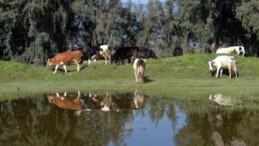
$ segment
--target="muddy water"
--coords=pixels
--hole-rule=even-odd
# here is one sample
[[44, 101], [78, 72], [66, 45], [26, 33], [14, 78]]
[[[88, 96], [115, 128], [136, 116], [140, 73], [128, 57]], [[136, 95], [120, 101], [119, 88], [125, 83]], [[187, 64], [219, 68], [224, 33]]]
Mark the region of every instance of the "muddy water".
[[235, 101], [234, 98], [220, 94], [212, 94], [208, 95], [207, 100], [197, 101], [182, 101], [177, 99], [160, 96], [152, 97], [138, 93], [101, 93], [97, 95], [88, 93], [73, 93], [41, 95], [21, 99], [4, 101], [0, 101], [0, 145], [91, 145], [95, 146], [104, 145], [140, 145], [157, 146], [161, 145], [165, 146], [170, 145], [234, 145], [259, 145], [259, 111], [255, 109], [241, 108], [235, 108], [239, 101]]

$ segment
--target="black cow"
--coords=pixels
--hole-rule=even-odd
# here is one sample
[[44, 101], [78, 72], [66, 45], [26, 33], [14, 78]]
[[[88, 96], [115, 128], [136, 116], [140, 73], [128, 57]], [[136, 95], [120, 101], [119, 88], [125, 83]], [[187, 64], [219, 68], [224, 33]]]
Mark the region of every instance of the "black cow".
[[179, 56], [183, 55], [183, 49], [179, 47], [176, 47], [173, 51], [173, 56]]
[[90, 61], [93, 55], [95, 55], [98, 51], [99, 50], [101, 49], [98, 47], [91, 47], [93, 48], [89, 48], [86, 52], [83, 52], [83, 56], [82, 56], [81, 60], [84, 61], [88, 60], [89, 65], [90, 63]]
[[138, 52], [138, 57], [141, 58], [145, 58], [150, 59], [148, 58], [153, 58], [157, 59], [157, 57], [153, 50], [149, 49], [140, 49]]
[[131, 63], [131, 59], [133, 58], [137, 58], [138, 56], [138, 51], [140, 50], [139, 47], [120, 47], [120, 49], [119, 47], [113, 55], [112, 55], [111, 59], [111, 63], [115, 63], [119, 64], [121, 62], [123, 65], [124, 63], [124, 59], [128, 59], [128, 63]]
[[81, 60], [84, 61], [88, 60], [88, 64], [92, 63], [91, 62], [91, 60], [94, 60], [95, 61], [99, 59], [105, 59], [105, 64], [109, 63], [107, 62], [110, 57], [109, 54], [110, 56], [109, 50], [108, 52], [104, 52], [100, 47], [91, 47], [93, 48], [89, 48], [86, 52], [83, 52], [83, 56]]

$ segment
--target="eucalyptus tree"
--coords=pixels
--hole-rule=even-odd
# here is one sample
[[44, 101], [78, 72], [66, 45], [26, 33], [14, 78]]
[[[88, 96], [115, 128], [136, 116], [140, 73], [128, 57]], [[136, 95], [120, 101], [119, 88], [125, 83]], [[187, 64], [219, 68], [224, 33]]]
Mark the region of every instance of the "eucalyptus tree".
[[121, 4], [120, 0], [89, 0], [87, 1], [81, 0], [73, 2], [73, 9], [76, 17], [80, 15], [83, 19], [83, 20], [85, 28], [84, 34], [85, 33], [84, 39], [86, 43], [85, 42], [87, 48], [100, 45], [101, 44], [108, 44], [112, 46], [115, 46], [120, 44], [121, 40], [122, 27], [121, 26], [123, 22], [122, 16], [123, 10], [122, 4]]
[[3, 5], [2, 10], [0, 24], [6, 27], [2, 27], [1, 32], [3, 32], [1, 35], [1, 48], [5, 48], [1, 55], [5, 56], [7, 55], [6, 59], [17, 61], [29, 63], [34, 63], [39, 65], [43, 65], [49, 55], [55, 52], [63, 51], [63, 43], [65, 35], [67, 31], [67, 25], [69, 25], [70, 5], [70, 1], [58, 0], [33, 0], [29, 1], [23, 0], [11, 0], [7, 1], [2, 1]]
[[185, 42], [187, 43], [191, 40], [196, 40], [200, 45], [200, 47], [209, 48], [210, 51], [215, 52], [218, 47], [224, 45], [243, 45], [244, 41], [242, 40], [242, 36], [244, 33], [244, 29], [243, 29], [240, 21], [235, 18], [235, 13], [236, 6], [241, 2], [237, 1], [227, 0], [226, 1], [218, 0], [187, 0], [185, 1], [177, 0], [177, 4], [179, 5], [180, 12], [179, 10], [178, 20], [185, 37]]
[[25, 2], [24, 1], [12, 0], [1, 0], [0, 3], [1, 7], [0, 8], [0, 58], [5, 60], [9, 60], [13, 58], [15, 54], [19, 52], [19, 53], [23, 51], [22, 49], [24, 45], [22, 42], [23, 35], [21, 32], [24, 30], [20, 28], [21, 24], [20, 23], [21, 19], [20, 12]]
[[246, 46], [251, 49], [247, 50], [247, 52], [251, 54], [250, 55], [256, 54], [258, 58], [259, 54], [259, 47], [258, 49], [259, 43], [259, 5], [259, 1], [255, 0], [251, 0], [247, 1], [243, 0], [242, 1], [237, 7], [235, 10], [236, 16], [236, 18], [242, 22], [242, 25], [243, 27], [247, 32], [244, 36], [247, 43]]
[[67, 30], [67, 26], [70, 20], [70, 2], [61, 0], [48, 0], [44, 1], [38, 0], [32, 0], [27, 3], [24, 7], [22, 12], [23, 18], [23, 25], [25, 29], [26, 39], [31, 41], [27, 42], [28, 46], [25, 46], [26, 50], [20, 58], [26, 62], [30, 62], [38, 64], [43, 64], [46, 60], [49, 55], [55, 52], [61, 52], [65, 51], [64, 41]]
[[146, 18], [143, 23], [143, 28], [144, 26], [143, 33], [143, 39], [146, 46], [147, 46], [158, 48], [160, 45], [162, 49], [163, 48], [166, 46], [163, 41], [164, 33], [162, 30], [162, 28], [165, 22], [165, 13], [162, 4], [159, 0], [149, 0], [148, 4], [147, 5], [147, 9]]
[[140, 24], [138, 20], [138, 12], [136, 7], [139, 7], [135, 5], [129, 0], [126, 4], [122, 11], [121, 16], [120, 14], [121, 20], [120, 26], [121, 34], [120, 32], [121, 44], [123, 46], [134, 46], [137, 44], [138, 38], [138, 33], [140, 30], [141, 29]]
[[175, 2], [175, 0], [167, 0], [164, 7], [165, 11], [165, 22], [162, 28], [163, 34], [164, 32], [163, 41], [165, 42], [166, 46], [167, 49], [168, 47], [170, 51], [175, 48], [181, 45], [179, 39], [181, 34], [178, 33], [178, 23], [175, 18], [178, 12], [177, 10], [177, 6]]

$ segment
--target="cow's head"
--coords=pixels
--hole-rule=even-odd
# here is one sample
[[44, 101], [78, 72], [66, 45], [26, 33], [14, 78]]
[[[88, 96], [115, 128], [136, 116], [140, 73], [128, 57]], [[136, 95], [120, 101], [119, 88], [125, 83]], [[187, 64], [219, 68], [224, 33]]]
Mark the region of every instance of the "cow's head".
[[243, 46], [241, 46], [237, 48], [238, 52], [238, 55], [240, 55], [244, 56], [245, 54], [245, 50]]
[[212, 71], [214, 70], [214, 66], [215, 62], [211, 61], [208, 62], [209, 66], [209, 70]]
[[51, 103], [52, 103], [53, 96], [48, 95], [47, 97], [50, 104]]
[[52, 60], [53, 59], [48, 59], [46, 67], [47, 65], [47, 67], [53, 65]]

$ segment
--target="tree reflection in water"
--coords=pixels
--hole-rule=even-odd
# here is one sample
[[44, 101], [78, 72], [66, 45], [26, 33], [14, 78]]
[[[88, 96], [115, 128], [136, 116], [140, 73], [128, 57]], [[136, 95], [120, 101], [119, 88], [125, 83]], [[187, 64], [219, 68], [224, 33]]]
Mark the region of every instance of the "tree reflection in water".
[[[258, 124], [259, 120], [259, 110], [243, 108], [233, 108], [237, 105], [231, 106], [221, 106], [205, 100], [189, 100], [187, 101], [159, 96], [155, 97], [149, 97], [136, 91], [132, 93], [103, 93], [96, 95], [85, 93], [71, 93], [59, 97], [55, 94], [43, 95], [37, 95], [37, 97], [3, 101], [0, 102], [0, 145], [215, 145], [219, 144], [232, 145], [239, 144], [256, 145], [259, 143], [258, 134], [259, 128]], [[59, 102], [66, 100], [78, 103], [79, 108], [71, 109], [67, 108], [63, 109], [55, 104], [49, 103], [49, 95], [53, 98], [59, 98]], [[102, 100], [107, 100], [110, 111], [106, 112], [101, 110], [105, 104]], [[75, 111], [81, 111], [80, 116], [74, 116]], [[76, 101], [80, 98], [80, 102]]]

